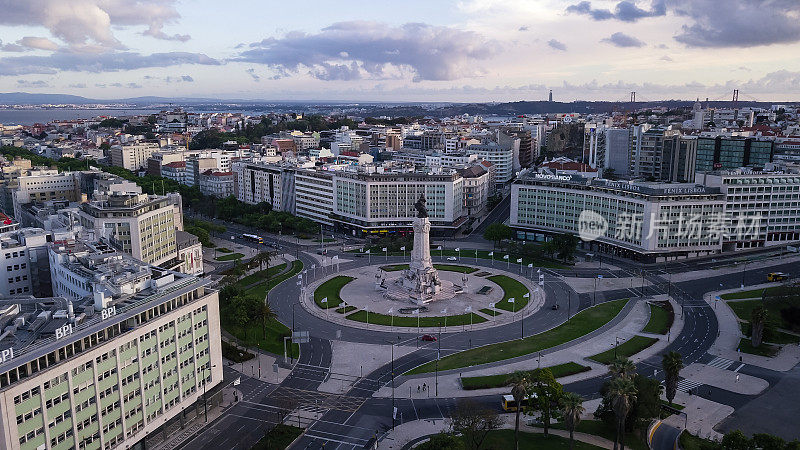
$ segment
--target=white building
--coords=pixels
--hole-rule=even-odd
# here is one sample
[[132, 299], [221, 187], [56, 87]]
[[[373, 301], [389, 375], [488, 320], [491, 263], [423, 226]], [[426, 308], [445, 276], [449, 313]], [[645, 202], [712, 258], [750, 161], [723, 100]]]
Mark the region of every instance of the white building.
[[757, 172], [740, 169], [732, 171], [720, 171], [709, 173], [697, 173], [696, 182], [719, 189], [726, 194], [726, 227], [725, 250], [774, 246], [800, 241], [800, 174]]
[[295, 214], [300, 217], [304, 217], [329, 227], [334, 225], [330, 215], [333, 213], [335, 201], [334, 181], [334, 173], [329, 171], [319, 171], [311, 169], [298, 169], [294, 174], [295, 195], [294, 196]]
[[[484, 140], [481, 144], [468, 146], [465, 150], [469, 153], [477, 155], [478, 159], [485, 160], [491, 163], [495, 166], [495, 181], [497, 185], [504, 185], [514, 178], [515, 157], [513, 148], [505, 147], [491, 140]], [[517, 139], [517, 151], [518, 147], [519, 139]]]
[[[587, 231], [600, 230], [600, 235], [583, 245], [590, 249], [647, 262], [656, 262], [677, 258], [699, 256], [722, 251], [725, 198], [718, 188], [691, 184], [661, 183], [634, 183], [585, 178], [578, 175], [544, 174], [526, 170], [512, 186], [510, 225], [517, 230], [517, 239], [542, 240], [548, 235], [559, 233], [581, 234]], [[581, 228], [590, 226], [595, 224], [595, 228]]]
[[134, 171], [147, 166], [147, 160], [151, 157], [153, 153], [159, 150], [159, 143], [143, 142], [136, 142], [131, 144], [116, 145], [111, 147], [109, 151], [112, 165], [125, 168], [129, 170]]
[[234, 186], [235, 174], [232, 172], [221, 172], [209, 170], [199, 175], [199, 183], [200, 192], [207, 195], [219, 198], [226, 198], [235, 194]]

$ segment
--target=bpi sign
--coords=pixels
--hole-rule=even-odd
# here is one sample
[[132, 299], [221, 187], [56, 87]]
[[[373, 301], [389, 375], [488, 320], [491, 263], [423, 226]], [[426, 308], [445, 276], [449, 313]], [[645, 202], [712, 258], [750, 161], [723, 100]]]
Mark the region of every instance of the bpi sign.
[[4, 363], [12, 359], [13, 359], [14, 355], [13, 348], [7, 348], [9, 349], [2, 350], [0, 353], [0, 363]]
[[112, 307], [104, 308], [101, 312], [101, 316], [102, 320], [105, 320], [112, 317], [116, 315], [116, 311], [115, 306], [110, 306]]
[[68, 335], [73, 333], [73, 326], [70, 324], [65, 324], [65, 325], [61, 327], [56, 329], [55, 332], [56, 339], [61, 339]]

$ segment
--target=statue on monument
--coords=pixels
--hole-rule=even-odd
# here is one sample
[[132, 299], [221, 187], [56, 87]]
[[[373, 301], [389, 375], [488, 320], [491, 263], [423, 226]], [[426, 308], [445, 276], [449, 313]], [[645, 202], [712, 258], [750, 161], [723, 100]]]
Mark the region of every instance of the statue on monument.
[[425, 218], [429, 217], [428, 215], [428, 211], [426, 207], [426, 198], [423, 192], [418, 200], [414, 205], [417, 211], [417, 218]]

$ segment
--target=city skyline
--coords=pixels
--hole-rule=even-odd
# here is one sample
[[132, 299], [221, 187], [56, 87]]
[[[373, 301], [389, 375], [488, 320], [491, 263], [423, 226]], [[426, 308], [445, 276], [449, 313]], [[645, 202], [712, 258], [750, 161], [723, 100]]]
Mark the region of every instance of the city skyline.
[[653, 1], [515, 1], [472, 0], [429, 3], [412, 1], [403, 6], [365, 5], [359, 2], [317, 3], [304, 15], [291, 5], [242, 2], [232, 8], [211, 2], [155, 1], [130, 2], [85, 0], [66, 8], [48, 0], [29, 2], [1, 1], [0, 92], [62, 93], [102, 99], [148, 96], [169, 96], [264, 100], [447, 101], [465, 102], [545, 100], [551, 88], [556, 101], [591, 100], [625, 101], [634, 90], [638, 100], [685, 99], [729, 99], [732, 89], [739, 89], [742, 100], [791, 101], [800, 84], [800, 48], [800, 4], [786, 0], [730, 1], [722, 9], [716, 1], [657, 0]]

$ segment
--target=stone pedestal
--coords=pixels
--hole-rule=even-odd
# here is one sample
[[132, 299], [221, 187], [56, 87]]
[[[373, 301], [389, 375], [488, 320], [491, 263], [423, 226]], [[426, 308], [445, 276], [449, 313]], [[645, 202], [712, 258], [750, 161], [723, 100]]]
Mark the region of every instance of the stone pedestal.
[[429, 235], [431, 226], [428, 217], [416, 217], [413, 223], [414, 241], [409, 268], [404, 273], [402, 284], [408, 290], [411, 301], [417, 304], [425, 304], [430, 302], [436, 294], [440, 292], [442, 285], [437, 272], [433, 265], [430, 253], [430, 246]]

